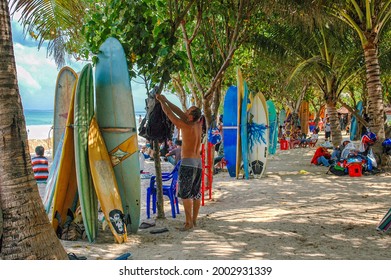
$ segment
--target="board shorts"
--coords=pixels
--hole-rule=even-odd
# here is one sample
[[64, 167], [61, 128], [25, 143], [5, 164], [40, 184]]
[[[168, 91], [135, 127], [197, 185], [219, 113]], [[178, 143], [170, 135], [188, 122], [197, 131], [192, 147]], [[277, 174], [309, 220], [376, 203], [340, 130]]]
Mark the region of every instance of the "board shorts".
[[201, 199], [201, 188], [202, 168], [202, 164], [201, 159], [195, 158], [183, 158], [179, 169], [178, 186], [179, 190], [178, 193], [178, 197], [185, 199]]

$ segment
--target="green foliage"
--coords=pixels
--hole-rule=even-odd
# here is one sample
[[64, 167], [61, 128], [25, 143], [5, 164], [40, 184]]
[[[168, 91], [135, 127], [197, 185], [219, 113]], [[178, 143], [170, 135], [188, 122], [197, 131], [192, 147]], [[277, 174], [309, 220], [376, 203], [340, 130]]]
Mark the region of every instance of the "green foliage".
[[[85, 37], [86, 41], [79, 51], [85, 58], [98, 53], [100, 45], [109, 37], [116, 37], [122, 44], [126, 53], [129, 70], [131, 77], [138, 75], [148, 77], [150, 84], [154, 84], [162, 82], [167, 83], [170, 79], [170, 73], [183, 70], [185, 69], [185, 62], [183, 52], [176, 52], [174, 47], [177, 42], [175, 32], [178, 25], [176, 21], [180, 15], [170, 18], [168, 12], [173, 8], [169, 6], [167, 1], [126, 1], [112, 0], [107, 3], [103, 2], [96, 3], [87, 15], [87, 19], [82, 31]], [[134, 70], [137, 65], [138, 73]]]

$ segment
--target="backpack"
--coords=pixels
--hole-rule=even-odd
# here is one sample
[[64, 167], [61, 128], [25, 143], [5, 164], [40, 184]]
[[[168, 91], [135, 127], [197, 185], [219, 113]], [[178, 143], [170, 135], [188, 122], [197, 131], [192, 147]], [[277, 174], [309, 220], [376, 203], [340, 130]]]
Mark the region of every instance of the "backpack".
[[171, 138], [174, 130], [174, 126], [162, 109], [160, 102], [156, 101], [155, 95], [157, 90], [156, 86], [145, 101], [147, 113], [142, 121], [138, 130], [140, 136], [149, 140], [155, 140], [164, 141]]
[[338, 176], [342, 176], [347, 175], [347, 171], [346, 173], [345, 168], [337, 164], [333, 165], [331, 165], [326, 173], [326, 174], [330, 174], [330, 173]]

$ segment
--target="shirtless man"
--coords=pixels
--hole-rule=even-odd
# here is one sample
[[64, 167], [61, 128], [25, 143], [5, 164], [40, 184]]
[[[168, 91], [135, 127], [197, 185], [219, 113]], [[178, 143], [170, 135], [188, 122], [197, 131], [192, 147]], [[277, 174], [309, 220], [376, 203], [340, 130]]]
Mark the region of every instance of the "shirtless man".
[[201, 176], [202, 172], [201, 155], [201, 138], [202, 132], [201, 111], [198, 107], [192, 106], [185, 112], [166, 99], [165, 95], [156, 95], [156, 99], [160, 102], [163, 110], [168, 117], [177, 128], [181, 130], [182, 138], [182, 161], [179, 171], [178, 184], [179, 188], [178, 197], [182, 198], [186, 220], [184, 227], [179, 229], [185, 231], [193, 228], [196, 224], [198, 214], [200, 206], [201, 190]]

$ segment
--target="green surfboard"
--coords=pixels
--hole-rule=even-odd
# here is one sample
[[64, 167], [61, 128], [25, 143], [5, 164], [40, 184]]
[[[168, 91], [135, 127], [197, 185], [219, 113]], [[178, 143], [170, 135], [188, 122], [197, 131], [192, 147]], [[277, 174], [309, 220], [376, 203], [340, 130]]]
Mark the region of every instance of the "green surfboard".
[[101, 46], [99, 51], [95, 77], [96, 91], [96, 113], [97, 121], [110, 156], [117, 182], [119, 191], [121, 197], [125, 221], [128, 232], [137, 233], [140, 222], [140, 200], [141, 196], [140, 179], [140, 170], [138, 152], [138, 145], [136, 125], [133, 100], [127, 63], [125, 54], [122, 46], [118, 40], [114, 38], [108, 38]]
[[97, 236], [98, 222], [98, 212], [97, 197], [92, 183], [92, 179], [89, 166], [88, 151], [88, 139], [89, 127], [94, 111], [94, 91], [92, 65], [87, 63], [82, 70], [79, 77], [76, 90], [74, 104], [74, 136], [75, 158], [77, 183], [81, 210], [86, 233], [89, 242], [93, 242]]

